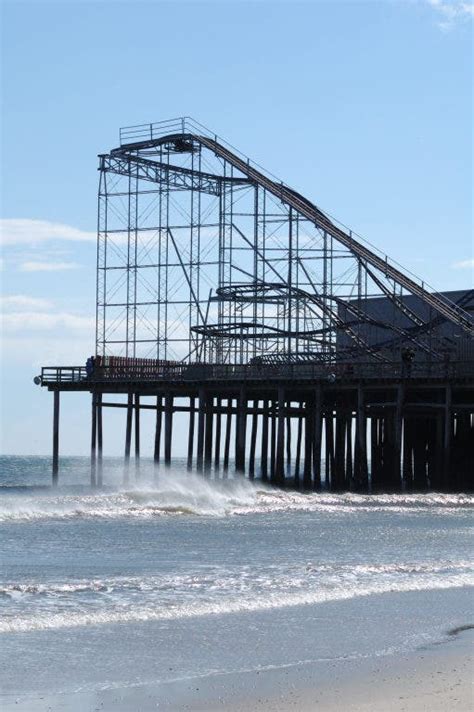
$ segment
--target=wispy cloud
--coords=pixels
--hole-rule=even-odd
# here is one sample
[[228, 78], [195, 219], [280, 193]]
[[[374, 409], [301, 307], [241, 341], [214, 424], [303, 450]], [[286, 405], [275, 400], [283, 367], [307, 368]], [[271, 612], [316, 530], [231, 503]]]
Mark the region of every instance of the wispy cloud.
[[41, 311], [21, 311], [2, 314], [2, 326], [5, 332], [19, 332], [50, 331], [60, 329], [71, 331], [85, 331], [93, 334], [95, 323], [93, 318], [66, 312], [54, 312], [48, 313]]
[[458, 269], [473, 269], [474, 267], [474, 259], [466, 259], [468, 260], [464, 260], [456, 262], [452, 265], [453, 268]]
[[71, 262], [56, 262], [34, 261], [27, 261], [19, 264], [19, 270], [23, 272], [49, 272], [62, 271], [76, 269], [80, 267], [77, 263]]
[[51, 309], [53, 305], [49, 300], [25, 295], [7, 295], [0, 297], [0, 304], [3, 310], [16, 310], [20, 309], [35, 310], [46, 310]]
[[68, 225], [41, 220], [12, 218], [0, 220], [0, 244], [4, 246], [12, 246], [24, 244], [39, 244], [51, 241], [96, 241], [96, 234], [93, 232], [84, 231]]
[[466, 21], [474, 17], [474, 3], [468, 0], [426, 0], [429, 6], [438, 13], [438, 20], [437, 24], [440, 29], [444, 31], [448, 31], [453, 28], [456, 23]]

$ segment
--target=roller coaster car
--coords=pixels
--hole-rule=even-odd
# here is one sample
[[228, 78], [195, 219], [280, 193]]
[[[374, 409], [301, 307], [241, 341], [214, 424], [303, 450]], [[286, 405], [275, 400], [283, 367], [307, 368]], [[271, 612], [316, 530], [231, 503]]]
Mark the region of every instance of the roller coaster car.
[[187, 140], [179, 138], [173, 141], [173, 150], [179, 153], [190, 153], [195, 151], [192, 141]]

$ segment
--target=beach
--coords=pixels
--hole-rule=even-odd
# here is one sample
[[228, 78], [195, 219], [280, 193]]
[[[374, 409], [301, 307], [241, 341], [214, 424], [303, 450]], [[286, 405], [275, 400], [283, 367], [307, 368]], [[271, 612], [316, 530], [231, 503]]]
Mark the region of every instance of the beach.
[[236, 480], [220, 483], [189, 476], [178, 470], [148, 481], [145, 462], [140, 485], [126, 488], [110, 482], [116, 463], [108, 462], [109, 485], [103, 492], [91, 491], [82, 480], [88, 468], [75, 461], [64, 466], [64, 485], [55, 491], [38, 486], [42, 466], [17, 461], [8, 463], [10, 475], [0, 495], [0, 531], [3, 545], [0, 582], [1, 709], [28, 712], [113, 710], [355, 710], [469, 710], [472, 706], [473, 601], [472, 550], [472, 497], [444, 494], [369, 495], [283, 492]]
[[346, 710], [373, 712], [384, 709], [399, 712], [471, 710], [473, 701], [473, 652], [474, 632], [472, 628], [449, 633], [436, 643], [407, 652], [340, 660], [295, 661], [280, 665], [208, 674], [192, 678], [109, 689], [50, 695], [44, 692], [26, 697], [8, 696], [2, 702], [2, 709], [24, 712], [58, 712], [66, 710], [73, 712], [100, 710], [124, 712], [130, 710], [199, 710], [203, 712], [224, 709], [234, 712], [253, 710], [284, 712], [291, 710], [311, 711], [317, 709], [329, 711]]

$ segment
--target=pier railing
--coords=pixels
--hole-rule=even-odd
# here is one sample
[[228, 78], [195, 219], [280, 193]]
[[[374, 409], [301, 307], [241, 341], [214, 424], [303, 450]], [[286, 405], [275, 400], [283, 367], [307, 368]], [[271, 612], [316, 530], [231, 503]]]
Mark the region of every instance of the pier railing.
[[444, 363], [422, 363], [408, 365], [398, 362], [377, 363], [327, 364], [183, 364], [161, 365], [158, 369], [148, 365], [116, 366], [97, 366], [92, 373], [88, 373], [85, 367], [75, 366], [63, 367], [43, 367], [41, 374], [41, 385], [68, 384], [110, 383], [170, 381], [192, 382], [224, 381], [324, 380], [329, 383], [365, 379], [385, 379], [389, 380], [412, 379], [439, 379], [470, 378], [474, 377], [474, 362], [457, 362]]

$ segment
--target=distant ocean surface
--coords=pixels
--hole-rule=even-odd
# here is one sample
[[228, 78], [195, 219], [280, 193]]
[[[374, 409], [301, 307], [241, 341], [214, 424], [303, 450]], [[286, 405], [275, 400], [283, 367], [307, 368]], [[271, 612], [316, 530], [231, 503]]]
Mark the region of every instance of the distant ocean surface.
[[[382, 654], [436, 641], [451, 627], [469, 623], [473, 577], [472, 542], [472, 496], [434, 493], [407, 495], [307, 494], [272, 489], [240, 479], [214, 481], [186, 473], [179, 463], [169, 471], [154, 470], [153, 463], [142, 460], [137, 480], [124, 488], [122, 460], [105, 459], [104, 491], [90, 491], [88, 458], [63, 458], [59, 489], [50, 489], [50, 458], [4, 457], [0, 459], [0, 677], [3, 695], [32, 694], [42, 690], [72, 691], [189, 678], [249, 666], [279, 666], [297, 660]], [[423, 615], [410, 615], [411, 599], [419, 592], [435, 597]], [[397, 614], [386, 616], [388, 596], [403, 593]], [[243, 650], [251, 647], [252, 659]]]

